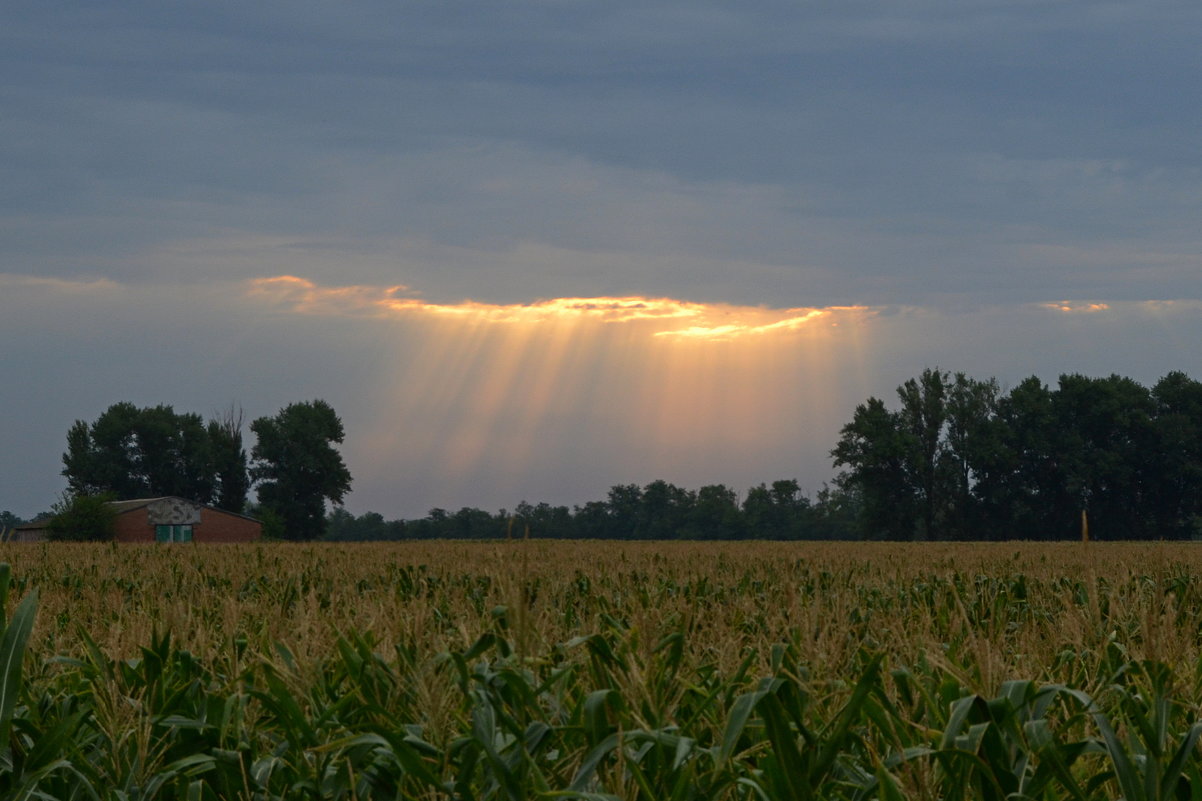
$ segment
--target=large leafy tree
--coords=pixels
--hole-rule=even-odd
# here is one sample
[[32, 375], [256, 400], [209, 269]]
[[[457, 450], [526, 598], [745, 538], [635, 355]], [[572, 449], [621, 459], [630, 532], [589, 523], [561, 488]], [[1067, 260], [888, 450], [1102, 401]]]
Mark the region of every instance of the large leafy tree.
[[904, 540], [913, 539], [920, 503], [917, 490], [911, 479], [912, 471], [909, 460], [913, 450], [912, 443], [902, 425], [899, 414], [888, 410], [882, 400], [872, 397], [855, 409], [852, 421], [842, 428], [840, 440], [832, 452], [835, 467], [848, 467], [838, 480], [849, 491], [858, 492], [862, 499], [861, 511], [864, 533], [871, 537]]
[[1152, 533], [1150, 525], [1150, 470], [1162, 457], [1157, 451], [1154, 421], [1156, 406], [1150, 391], [1133, 380], [1115, 375], [1104, 378], [1091, 378], [1079, 375], [1061, 375], [1055, 405], [1059, 430], [1069, 434], [1061, 437], [1064, 488], [1067, 498], [1074, 503], [1061, 511], [1062, 516], [1071, 520], [1075, 511], [1087, 509], [1091, 518], [1091, 533], [1106, 538], [1148, 538]]
[[1148, 483], [1155, 502], [1157, 530], [1168, 536], [1188, 537], [1202, 534], [1202, 383], [1191, 379], [1182, 372], [1174, 372], [1167, 375], [1153, 387], [1152, 394], [1156, 407], [1156, 452], [1158, 456]]
[[281, 521], [283, 537], [292, 540], [310, 540], [323, 536], [326, 524], [325, 501], [341, 503], [351, 484], [352, 477], [335, 445], [343, 442], [344, 434], [342, 422], [329, 404], [321, 400], [289, 404], [273, 417], [263, 417], [252, 421], [251, 428], [257, 439], [251, 453], [251, 478], [256, 482], [260, 504]]
[[849, 467], [842, 480], [864, 497], [863, 513], [870, 532], [896, 538], [948, 539], [968, 536], [974, 504], [972, 491], [975, 481], [973, 435], [984, 427], [992, 410], [997, 386], [991, 382], [976, 382], [958, 373], [954, 378], [939, 369], [927, 369], [918, 377], [906, 381], [896, 391], [901, 406], [896, 412], [886, 409], [883, 402], [874, 398], [857, 408], [852, 422], [843, 428], [840, 441], [832, 453], [836, 465]]
[[1055, 406], [1055, 393], [1037, 377], [1032, 376], [1022, 381], [1005, 396], [997, 400], [995, 413], [989, 425], [981, 428], [972, 448], [977, 479], [974, 493], [984, 520], [983, 533], [992, 538], [1046, 539], [1067, 536], [1063, 529], [1064, 521], [1057, 519], [1057, 511], [1068, 502], [1061, 471], [1063, 449], [1058, 441], [1069, 434], [1061, 430]]
[[897, 418], [905, 451], [904, 463], [909, 482], [914, 491], [920, 510], [921, 535], [927, 539], [943, 539], [942, 520], [946, 511], [947, 497], [950, 493], [947, 474], [944, 469], [946, 448], [943, 435], [948, 416], [947, 399], [950, 390], [947, 374], [937, 370], [927, 369], [916, 379], [909, 379], [897, 390], [901, 405]]
[[136, 430], [141, 411], [130, 402], [121, 402], [112, 405], [90, 425], [78, 419], [67, 432], [67, 452], [63, 454], [64, 470], [70, 492], [77, 495], [111, 493], [118, 499], [135, 498], [149, 494], [148, 480], [144, 472]]
[[[245, 454], [241, 452], [240, 435], [231, 443], [232, 432], [212, 424], [206, 426], [199, 414], [178, 413], [169, 405], [140, 408], [129, 402], [112, 404], [93, 424], [77, 420], [68, 431], [63, 474], [67, 479], [69, 491], [74, 495], [109, 494], [118, 499], [173, 495], [184, 497], [203, 503], [217, 502], [223, 508], [240, 512], [245, 501], [246, 469]], [[241, 502], [237, 494], [241, 484]]]
[[949, 539], [977, 539], [988, 537], [988, 523], [979, 491], [985, 465], [991, 452], [996, 446], [996, 417], [999, 389], [996, 380], [979, 381], [957, 372], [948, 387], [946, 406], [947, 425], [940, 469], [947, 482], [948, 502], [943, 524]]
[[161, 405], [141, 410], [134, 427], [134, 434], [138, 447], [138, 462], [151, 496], [175, 495], [210, 502], [213, 496], [214, 478], [210, 447], [204, 422], [200, 415], [192, 413], [177, 414], [171, 406]]

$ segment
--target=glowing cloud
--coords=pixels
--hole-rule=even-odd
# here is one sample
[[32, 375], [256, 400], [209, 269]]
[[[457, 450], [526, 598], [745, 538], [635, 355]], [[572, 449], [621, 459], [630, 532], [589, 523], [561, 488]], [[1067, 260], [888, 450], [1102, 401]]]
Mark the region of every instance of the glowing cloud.
[[1065, 313], [1075, 314], [1084, 313], [1093, 313], [1107, 311], [1111, 308], [1108, 303], [1084, 301], [1059, 301], [1040, 304], [1041, 307]]
[[467, 300], [453, 304], [439, 304], [405, 296], [407, 286], [375, 287], [359, 285], [326, 288], [301, 277], [283, 275], [251, 281], [250, 293], [301, 313], [334, 314], [364, 314], [373, 316], [412, 315], [500, 324], [566, 322], [651, 323], [653, 336], [689, 340], [730, 340], [738, 337], [793, 332], [837, 312], [862, 315], [872, 312], [866, 307], [792, 308], [786, 309], [698, 303], [670, 298], [624, 297], [558, 298], [515, 304], [495, 304]]

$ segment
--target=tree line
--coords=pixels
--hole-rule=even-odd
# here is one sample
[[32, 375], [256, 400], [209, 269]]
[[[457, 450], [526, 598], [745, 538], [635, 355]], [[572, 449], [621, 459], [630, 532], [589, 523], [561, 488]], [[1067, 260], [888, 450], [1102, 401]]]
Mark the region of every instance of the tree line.
[[512, 511], [504, 509], [494, 513], [468, 506], [454, 512], [435, 507], [422, 519], [386, 521], [381, 514], [369, 512], [357, 517], [338, 507], [329, 516], [326, 539], [343, 541], [427, 539], [484, 539], [500, 537], [578, 539], [704, 540], [761, 539], [802, 540], [848, 539], [857, 537], [855, 508], [847, 505], [848, 497], [837, 490], [823, 489], [812, 501], [792, 478], [754, 486], [741, 497], [735, 490], [722, 484], [704, 486], [694, 492], [659, 479], [644, 486], [633, 484], [613, 486], [604, 500], [573, 506], [521, 502]]
[[[242, 443], [242, 414], [233, 407], [210, 421], [163, 406], [139, 408], [129, 403], [114, 404], [92, 424], [79, 420], [69, 429], [63, 463], [70, 501], [99, 497], [115, 499], [176, 495], [263, 518], [267, 535], [283, 539], [375, 540], [518, 537], [636, 539], [856, 539], [941, 540], [1062, 539], [1081, 537], [1083, 515], [1093, 537], [1101, 539], [1202, 538], [1202, 384], [1177, 371], [1148, 387], [1115, 374], [1101, 379], [1068, 373], [1052, 388], [1033, 375], [1006, 392], [997, 382], [930, 369], [898, 386], [894, 405], [872, 396], [856, 407], [830, 455], [839, 474], [811, 499], [792, 478], [753, 487], [741, 495], [723, 483], [689, 490], [661, 480], [611, 487], [605, 499], [571, 507], [522, 502], [514, 510], [433, 509], [422, 519], [388, 521], [373, 511], [356, 517], [337, 504], [327, 515], [326, 502], [341, 503], [352, 478], [334, 445], [343, 441], [343, 423], [325, 401], [292, 404], [249, 425], [257, 440], [248, 455]], [[248, 502], [250, 489], [257, 489], [258, 504]], [[5, 511], [5, 526], [17, 520]]]
[[[248, 456], [242, 437], [244, 419], [235, 406], [207, 422], [196, 413], [177, 413], [170, 404], [140, 408], [129, 402], [114, 403], [91, 424], [79, 419], [68, 430], [63, 473], [69, 487], [58, 505], [51, 531], [91, 538], [104, 535], [103, 501], [169, 496], [178, 496], [235, 513], [251, 513], [263, 520], [266, 535], [280, 539], [308, 540], [323, 536], [326, 524], [326, 501], [341, 503], [353, 480], [335, 446], [345, 438], [342, 423], [328, 402], [318, 400], [287, 405], [274, 416], [256, 418], [249, 427], [257, 439]], [[259, 502], [251, 505], [248, 496], [253, 486]]]

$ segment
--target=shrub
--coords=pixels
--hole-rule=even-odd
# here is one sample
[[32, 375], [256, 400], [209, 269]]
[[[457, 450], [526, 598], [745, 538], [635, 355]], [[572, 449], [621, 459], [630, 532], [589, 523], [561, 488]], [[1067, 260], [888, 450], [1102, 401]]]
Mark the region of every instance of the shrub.
[[99, 495], [78, 494], [64, 496], [53, 508], [54, 515], [48, 526], [48, 538], [57, 541], [112, 541], [115, 536], [116, 513], [110, 505], [111, 495]]

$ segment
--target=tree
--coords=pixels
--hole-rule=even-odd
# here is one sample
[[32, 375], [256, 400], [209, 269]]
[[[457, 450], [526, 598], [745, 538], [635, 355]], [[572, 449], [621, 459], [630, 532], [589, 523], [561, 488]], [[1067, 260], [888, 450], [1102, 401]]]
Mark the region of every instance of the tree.
[[686, 526], [695, 502], [694, 493], [658, 478], [647, 485], [642, 490], [640, 538], [658, 540], [676, 539], [681, 537], [682, 531]]
[[137, 448], [135, 461], [150, 496], [179, 496], [206, 503], [212, 500], [215, 481], [208, 434], [201, 416], [193, 413], [176, 413], [170, 405], [160, 405], [155, 407], [142, 409], [134, 422], [133, 433]]
[[811, 507], [809, 538], [821, 540], [851, 540], [860, 536], [859, 523], [861, 516], [862, 501], [856, 488], [838, 484], [833, 487], [826, 485], [818, 491]]
[[639, 486], [634, 484], [612, 486], [609, 490], [606, 503], [609, 523], [609, 532], [605, 535], [618, 539], [634, 539], [647, 538], [642, 521], [643, 492]]
[[115, 536], [116, 513], [110, 504], [113, 496], [107, 495], [72, 494], [68, 493], [53, 507], [54, 514], [48, 525], [48, 538], [57, 541], [111, 541]]
[[743, 520], [738, 503], [736, 491], [722, 484], [703, 486], [697, 491], [688, 532], [693, 537], [706, 540], [729, 539], [741, 539], [744, 534]]
[[942, 523], [947, 509], [948, 486], [943, 432], [948, 417], [947, 398], [950, 388], [947, 374], [927, 368], [918, 379], [908, 379], [897, 391], [902, 405], [897, 417], [906, 451], [904, 462], [909, 482], [915, 493], [920, 510], [921, 534], [923, 539], [942, 539], [944, 532]]
[[798, 482], [794, 479], [774, 481], [771, 487], [761, 484], [749, 490], [743, 503], [742, 510], [749, 537], [757, 539], [781, 539], [790, 540], [806, 538], [811, 506], [809, 499], [801, 492]]
[[581, 506], [574, 506], [573, 522], [578, 537], [591, 539], [608, 538], [621, 538], [629, 536], [629, 532], [616, 532], [611, 516], [610, 505], [604, 501], [590, 501]]
[[1079, 375], [1063, 375], [1060, 380], [1054, 403], [1059, 431], [1070, 435], [1061, 438], [1063, 486], [1068, 503], [1060, 509], [1060, 517], [1072, 521], [1080, 509], [1089, 510], [1092, 535], [1113, 539], [1138, 539], [1151, 537], [1151, 522], [1148, 518], [1148, 477], [1160, 455], [1155, 450], [1156, 433], [1153, 422], [1157, 407], [1150, 391], [1133, 380], [1115, 375], [1104, 378], [1090, 378]]
[[969, 378], [962, 373], [957, 373], [949, 388], [946, 402], [947, 424], [945, 450], [941, 467], [949, 481], [950, 503], [945, 525], [950, 539], [980, 539], [985, 526], [980, 502], [976, 491], [983, 465], [996, 444], [994, 437], [997, 399], [999, 388], [996, 380], [981, 381]]
[[208, 429], [216, 487], [214, 503], [218, 508], [237, 513], [243, 512], [246, 507], [250, 485], [247, 467], [247, 455], [243, 446], [242, 433], [244, 419], [242, 410], [231, 404], [219, 417], [209, 422]]
[[911, 450], [898, 415], [888, 410], [882, 400], [872, 397], [856, 408], [852, 421], [843, 427], [840, 440], [831, 453], [836, 467], [845, 466], [850, 468], [836, 480], [847, 492], [858, 494], [862, 501], [860, 509], [865, 534], [872, 537], [881, 536], [888, 539], [907, 540], [913, 538], [918, 509], [917, 494], [909, 476], [908, 459]]
[[68, 450], [63, 456], [64, 468], [62, 474], [67, 478], [69, 491], [75, 495], [109, 492], [119, 499], [129, 499], [148, 495], [148, 486], [140, 462], [140, 452], [136, 434], [136, 427], [141, 411], [130, 402], [112, 404], [91, 426], [78, 419], [67, 433]]
[[1056, 521], [1057, 509], [1067, 503], [1060, 470], [1064, 449], [1060, 440], [1069, 435], [1060, 428], [1055, 407], [1055, 393], [1037, 377], [1031, 376], [1018, 384], [1006, 396], [998, 398], [993, 421], [984, 435], [985, 439], [974, 447], [974, 465], [977, 481], [974, 493], [980, 505], [984, 534], [993, 539], [1018, 537], [1029, 539], [1046, 539], [1064, 537], [1063, 521]]
[[256, 443], [252, 449], [250, 476], [256, 483], [260, 503], [279, 517], [283, 523], [283, 538], [291, 540], [311, 540], [322, 536], [326, 526], [325, 505], [327, 500], [340, 504], [350, 488], [352, 477], [334, 445], [342, 443], [344, 436], [342, 423], [330, 405], [321, 400], [291, 404], [272, 417], [261, 417], [252, 422], [251, 429], [256, 436]]
[[1157, 443], [1154, 451], [1159, 454], [1158, 469], [1150, 478], [1151, 499], [1157, 529], [1163, 536], [1186, 538], [1202, 534], [1202, 383], [1191, 379], [1182, 372], [1171, 372], [1153, 387], [1152, 394], [1157, 407], [1155, 424]]

